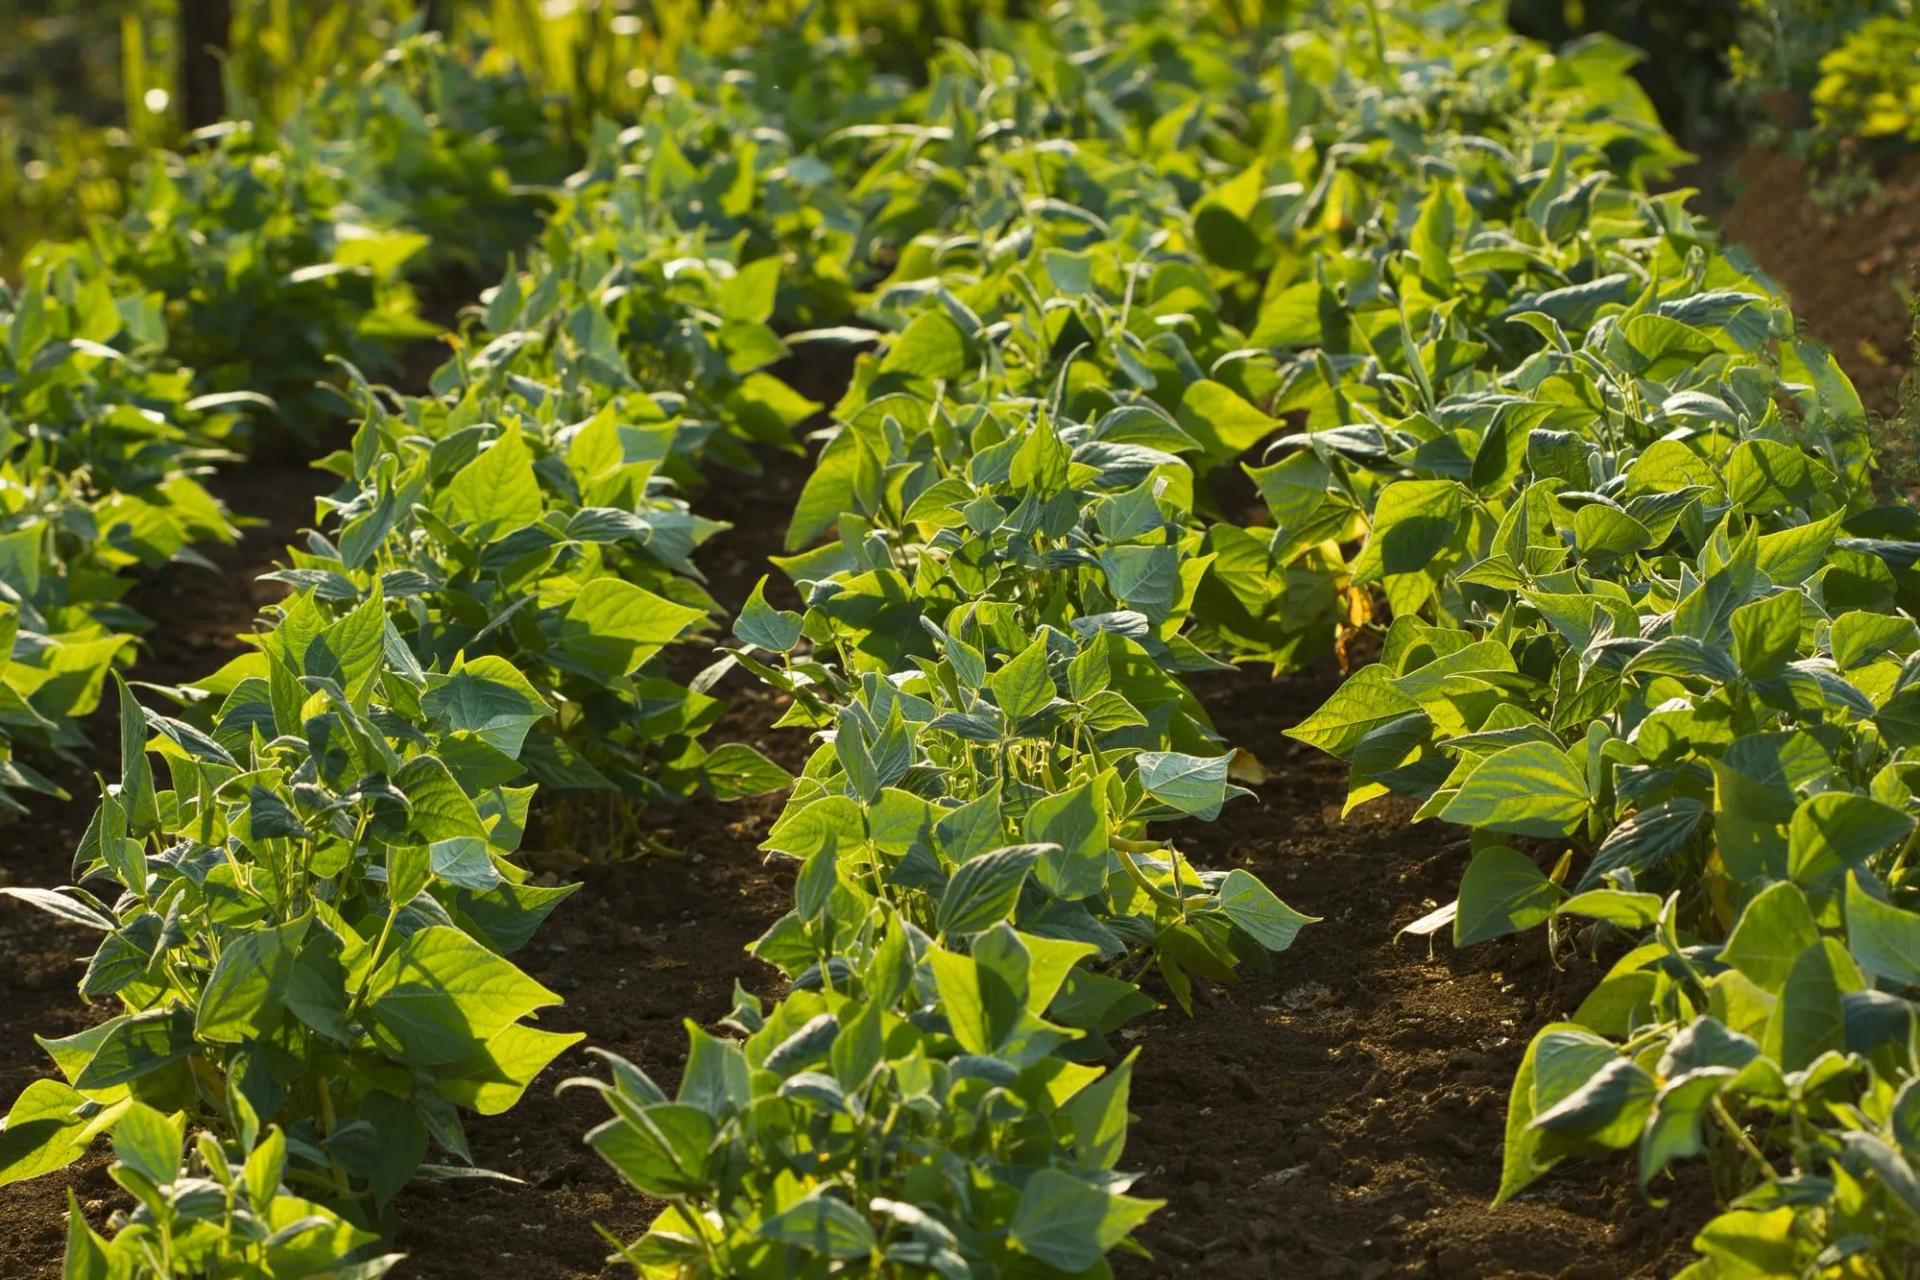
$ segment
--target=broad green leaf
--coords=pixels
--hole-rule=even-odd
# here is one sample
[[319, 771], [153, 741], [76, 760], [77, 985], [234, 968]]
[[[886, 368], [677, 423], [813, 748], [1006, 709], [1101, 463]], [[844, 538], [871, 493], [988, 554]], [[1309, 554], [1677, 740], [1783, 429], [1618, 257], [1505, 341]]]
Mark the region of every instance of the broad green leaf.
[[541, 1007], [558, 1003], [560, 998], [455, 928], [432, 925], [405, 938], [372, 976], [367, 988], [367, 1002], [373, 1017], [375, 1041], [411, 1066], [428, 1067], [458, 1061], [524, 1016]]
[[1803, 450], [1771, 440], [1749, 439], [1739, 443], [1726, 463], [1726, 480], [1729, 497], [1752, 512], [1761, 513], [1792, 507], [1804, 510], [1811, 506], [1819, 493], [1833, 486], [1836, 479], [1831, 470]]
[[1730, 618], [1734, 639], [1734, 654], [1742, 674], [1752, 679], [1777, 675], [1798, 653], [1802, 597], [1796, 591], [1783, 591], [1736, 608]]
[[802, 1248], [826, 1258], [841, 1260], [866, 1257], [878, 1247], [878, 1239], [864, 1215], [822, 1186], [797, 1203], [772, 1217], [758, 1228], [761, 1238]]
[[1481, 761], [1441, 812], [1443, 820], [1472, 828], [1516, 835], [1547, 838], [1573, 834], [1585, 822], [1590, 805], [1586, 777], [1563, 750], [1547, 742], [1529, 742], [1506, 748]]
[[1029, 869], [1053, 846], [1028, 844], [1005, 847], [981, 854], [961, 864], [941, 895], [935, 925], [941, 936], [953, 937], [983, 931], [1011, 915]]
[[1848, 874], [1846, 893], [1846, 914], [1848, 942], [1854, 959], [1866, 973], [1904, 987], [1920, 986], [1920, 914], [1896, 907], [1869, 894], [1857, 874]]
[[647, 1194], [663, 1197], [704, 1192], [715, 1126], [711, 1117], [699, 1107], [677, 1103], [661, 1103], [648, 1106], [616, 1106], [617, 1115], [587, 1134], [585, 1141], [634, 1187]]
[[1228, 794], [1227, 775], [1232, 756], [1201, 757], [1174, 752], [1141, 752], [1136, 758], [1140, 782], [1149, 795], [1181, 813], [1211, 821], [1220, 813]]
[[1663, 1084], [1656, 1096], [1638, 1151], [1639, 1178], [1643, 1189], [1673, 1160], [1700, 1155], [1705, 1150], [1701, 1130], [1702, 1118], [1710, 1102], [1736, 1073], [1727, 1067], [1708, 1067], [1695, 1070]]
[[966, 337], [951, 319], [938, 311], [924, 311], [909, 322], [893, 341], [880, 365], [882, 373], [900, 372], [931, 381], [956, 378], [966, 370]]
[[733, 633], [744, 642], [779, 653], [790, 652], [799, 640], [802, 629], [802, 616], [791, 611], [774, 609], [765, 600], [765, 588], [768, 578], [763, 575], [742, 607], [733, 625]]
[[88, 1127], [88, 1119], [80, 1114], [88, 1099], [63, 1082], [41, 1078], [28, 1084], [9, 1108], [4, 1129], [0, 1129], [0, 1186], [38, 1176], [70, 1164], [84, 1152], [85, 1144], [81, 1139]]
[[1090, 1269], [1159, 1208], [1161, 1203], [1122, 1195], [1072, 1174], [1053, 1169], [1043, 1169], [1031, 1176], [1022, 1192], [1008, 1234], [1014, 1245], [1033, 1258], [1066, 1272], [1075, 1273]]
[[1882, 851], [1897, 846], [1913, 834], [1915, 819], [1899, 810], [1866, 796], [1831, 790], [1810, 797], [1796, 808], [1789, 830], [1789, 872], [1795, 883], [1814, 889], [1821, 888], [1848, 869], [1863, 864]]
[[1083, 1167], [1107, 1169], [1114, 1168], [1123, 1153], [1129, 1120], [1128, 1104], [1133, 1066], [1139, 1052], [1136, 1048], [1114, 1068], [1081, 1089], [1061, 1107], [1061, 1113], [1072, 1124], [1076, 1162]]
[[702, 776], [716, 799], [726, 801], [768, 794], [791, 786], [794, 780], [785, 770], [746, 743], [725, 743], [711, 751], [700, 765]]
[[997, 703], [1010, 724], [1015, 724], [1045, 708], [1055, 696], [1055, 688], [1047, 667], [1047, 640], [1041, 635], [987, 679]]
[[157, 1185], [169, 1185], [180, 1175], [186, 1117], [183, 1113], [169, 1117], [147, 1105], [133, 1101], [115, 1124], [113, 1134], [114, 1153], [119, 1160]]
[[1495, 937], [1527, 930], [1549, 919], [1563, 894], [1530, 858], [1508, 847], [1495, 845], [1477, 851], [1462, 880], [1454, 926], [1455, 946], [1466, 946]]
[[1844, 1053], [1846, 1049], [1845, 1015], [1841, 997], [1848, 991], [1858, 989], [1857, 970], [1843, 946], [1833, 938], [1821, 938], [1796, 958], [1781, 987], [1764, 1046], [1786, 1071], [1801, 1071], [1825, 1053]]
[[[84, 1092], [102, 1091], [146, 1076], [191, 1055], [196, 1049], [191, 1016], [184, 1007], [176, 1006], [117, 1017], [94, 1031], [89, 1055], [72, 1079], [75, 1088]], [[44, 1047], [55, 1054], [56, 1044], [42, 1041]], [[67, 1038], [71, 1042], [81, 1040], [79, 1036]]]
[[613, 577], [597, 577], [586, 585], [566, 609], [559, 643], [568, 656], [609, 680], [628, 674], [668, 644], [679, 638], [705, 616], [702, 610], [673, 602], [632, 583]]
[[255, 929], [229, 941], [201, 996], [193, 1030], [200, 1039], [217, 1043], [240, 1044], [269, 1037], [279, 1026], [282, 1018], [281, 998], [312, 917], [309, 913], [279, 926]]
[[1201, 442], [1211, 458], [1230, 459], [1245, 453], [1263, 438], [1280, 428], [1280, 422], [1244, 400], [1230, 388], [1218, 382], [1203, 380], [1188, 384], [1182, 398], [1179, 417], [1180, 425]]
[[1056, 897], [1068, 900], [1086, 898], [1104, 888], [1108, 858], [1108, 829], [1105, 808], [1105, 788], [1089, 780], [1057, 795], [1044, 796], [1034, 801], [1023, 821], [1023, 834], [1031, 844], [1051, 846], [1041, 857], [1034, 872], [1042, 885]]
[[434, 878], [457, 887], [482, 892], [492, 889], [501, 883], [501, 876], [490, 855], [485, 841], [468, 835], [433, 842], [428, 848], [429, 864]]
[[1418, 702], [1397, 690], [1386, 667], [1376, 664], [1363, 668], [1347, 681], [1314, 714], [1287, 731], [1288, 735], [1343, 759], [1349, 759], [1358, 743], [1376, 728], [1421, 710]]
[[426, 672], [426, 688], [420, 699], [422, 710], [444, 729], [473, 733], [508, 756], [517, 757], [529, 728], [554, 711], [515, 665], [503, 657], [490, 655], [469, 661], [458, 661], [448, 673]]
[[584, 1032], [562, 1033], [547, 1031], [524, 1024], [515, 1024], [498, 1033], [470, 1057], [437, 1070], [436, 1089], [441, 1096], [480, 1115], [498, 1115], [516, 1106], [531, 1082], [560, 1054], [584, 1039]]
[[517, 426], [509, 427], [493, 444], [479, 453], [456, 474], [445, 491], [452, 516], [465, 525], [487, 527], [500, 534], [538, 521], [545, 510], [531, 454]]
[[1269, 951], [1279, 952], [1289, 947], [1301, 928], [1320, 919], [1299, 913], [1280, 900], [1264, 883], [1245, 869], [1235, 868], [1221, 881], [1218, 891], [1219, 907], [1235, 924]]
[[1798, 886], [1780, 882], [1763, 890], [1748, 903], [1729, 935], [1720, 958], [1749, 977], [1764, 990], [1778, 993], [1799, 958], [1818, 943], [1819, 934], [1805, 896]]
[[1628, 1147], [1640, 1136], [1658, 1088], [1652, 1076], [1628, 1057], [1612, 1057], [1577, 1089], [1534, 1117], [1533, 1126], [1549, 1132], [1616, 1149]]

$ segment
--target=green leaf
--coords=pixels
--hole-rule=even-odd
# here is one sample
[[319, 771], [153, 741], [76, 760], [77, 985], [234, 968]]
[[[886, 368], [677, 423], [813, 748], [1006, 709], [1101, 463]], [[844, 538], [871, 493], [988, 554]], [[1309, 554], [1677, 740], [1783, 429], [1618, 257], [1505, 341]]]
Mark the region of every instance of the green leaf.
[[102, 932], [114, 932], [115, 921], [82, 901], [59, 891], [34, 887], [12, 886], [0, 886], [0, 897], [12, 897], [32, 905], [66, 922]]
[[1900, 909], [1869, 895], [1857, 874], [1848, 874], [1846, 893], [1847, 936], [1853, 957], [1865, 972], [1895, 985], [1907, 987], [1920, 986], [1920, 914]]
[[748, 1106], [752, 1098], [749, 1063], [739, 1044], [709, 1034], [688, 1019], [685, 1026], [689, 1036], [689, 1052], [676, 1101], [698, 1106], [720, 1121]]
[[794, 780], [784, 769], [746, 743], [726, 743], [710, 751], [699, 767], [703, 778], [716, 800], [727, 801], [768, 794], [792, 786]]
[[1420, 711], [1420, 703], [1399, 691], [1385, 666], [1376, 664], [1362, 668], [1338, 688], [1326, 703], [1305, 720], [1286, 731], [1287, 735], [1342, 759], [1350, 759], [1354, 749], [1372, 731], [1395, 720]]
[[1610, 889], [1594, 889], [1579, 893], [1563, 902], [1556, 909], [1556, 914], [1571, 915], [1608, 922], [1630, 931], [1644, 930], [1651, 927], [1658, 919], [1664, 901], [1656, 894], [1632, 892]]
[[89, 1100], [64, 1082], [42, 1078], [29, 1083], [12, 1104], [0, 1133], [0, 1186], [35, 1177], [73, 1163], [84, 1151], [88, 1119], [80, 1113]]
[[325, 647], [335, 660], [331, 670], [317, 670], [309, 664], [306, 674], [330, 676], [339, 682], [351, 707], [364, 714], [381, 670], [386, 622], [386, 610], [380, 583], [376, 581], [367, 599], [329, 626], [324, 636]]
[[862, 805], [870, 804], [881, 788], [882, 780], [867, 741], [862, 721], [852, 708], [842, 708], [833, 742], [834, 753], [847, 783]]
[[761, 1238], [800, 1247], [827, 1258], [843, 1260], [865, 1257], [878, 1247], [878, 1240], [870, 1224], [858, 1211], [824, 1187], [819, 1187], [802, 1200], [763, 1223], [758, 1232]]
[[1825, 791], [1808, 798], [1797, 807], [1789, 828], [1789, 873], [1794, 883], [1813, 889], [1819, 889], [1848, 869], [1865, 863], [1876, 854], [1904, 842], [1913, 833], [1916, 823], [1913, 817], [1869, 797], [1840, 791]]
[[1652, 545], [1654, 540], [1649, 530], [1640, 522], [1622, 510], [1609, 504], [1596, 502], [1580, 507], [1575, 513], [1573, 523], [1576, 550], [1584, 557], [1602, 560], [1623, 557], [1646, 549]]
[[1755, 679], [1776, 675], [1798, 654], [1802, 597], [1797, 591], [1784, 591], [1735, 608], [1730, 619], [1734, 640], [1734, 655], [1743, 675]]
[[1140, 1051], [1136, 1048], [1112, 1070], [1081, 1089], [1060, 1108], [1061, 1115], [1073, 1126], [1075, 1160], [1083, 1168], [1112, 1169], [1123, 1154], [1129, 1120], [1128, 1105], [1133, 1067]]
[[781, 275], [782, 259], [777, 255], [758, 259], [742, 266], [731, 276], [719, 282], [714, 288], [715, 300], [722, 314], [729, 319], [763, 323], [771, 318], [774, 311], [777, 288]]
[[1555, 1134], [1616, 1149], [1631, 1145], [1640, 1135], [1658, 1089], [1652, 1076], [1628, 1057], [1613, 1057], [1597, 1070], [1581, 1086], [1533, 1119], [1533, 1126]]
[[1218, 907], [1241, 929], [1269, 951], [1276, 952], [1287, 949], [1305, 925], [1319, 922], [1320, 918], [1305, 915], [1290, 908], [1252, 873], [1236, 867], [1221, 881], [1218, 891]]
[[402, 843], [387, 846], [385, 864], [389, 902], [393, 908], [398, 909], [413, 901], [432, 880], [432, 861], [429, 849], [418, 844]]
[[1054, 846], [1026, 844], [995, 849], [972, 858], [960, 865], [941, 896], [936, 917], [937, 932], [947, 938], [983, 931], [1011, 915], [1028, 872], [1042, 855]]
[[1568, 754], [1553, 744], [1535, 741], [1504, 748], [1485, 759], [1473, 771], [1441, 812], [1442, 820], [1477, 829], [1540, 838], [1567, 836], [1580, 829], [1586, 819], [1590, 804], [1585, 773], [1575, 766]]
[[1024, 1002], [993, 966], [984, 966], [974, 958], [936, 947], [928, 955], [942, 1009], [953, 1035], [966, 1052], [978, 1055], [992, 1055], [999, 1051], [1024, 1014]]
[[[84, 1065], [73, 1078], [74, 1087], [84, 1092], [103, 1090], [144, 1077], [192, 1054], [197, 1048], [193, 1035], [191, 1015], [184, 1007], [177, 1006], [117, 1017], [91, 1033], [97, 1038]], [[54, 1042], [42, 1042], [52, 1053]], [[67, 1038], [69, 1042], [81, 1040], [81, 1036]]]
[[182, 1113], [171, 1118], [150, 1107], [135, 1100], [115, 1124], [113, 1135], [114, 1153], [119, 1160], [157, 1185], [166, 1185], [174, 1182], [181, 1172], [186, 1117]]
[[1148, 1218], [1163, 1203], [1124, 1196], [1061, 1170], [1043, 1169], [1033, 1175], [1022, 1190], [1008, 1234], [1014, 1246], [1043, 1263], [1071, 1274], [1089, 1270]]
[[1436, 554], [1453, 542], [1464, 507], [1464, 492], [1458, 483], [1448, 480], [1408, 480], [1392, 482], [1381, 491], [1374, 509], [1371, 534], [1352, 567], [1355, 583], [1367, 583], [1427, 571]]
[[1799, 585], [1817, 572], [1826, 559], [1846, 513], [1837, 511], [1828, 517], [1761, 536], [1758, 540], [1757, 566], [1774, 583], [1784, 586]]
[[1682, 796], [1636, 811], [1609, 832], [1577, 885], [1581, 891], [1600, 884], [1609, 873], [1624, 871], [1639, 874], [1660, 864], [1688, 843], [1705, 814], [1705, 805], [1695, 798]]
[[1541, 1157], [1542, 1131], [1534, 1125], [1535, 1117], [1570, 1092], [1607, 1061], [1617, 1056], [1612, 1046], [1577, 1024], [1562, 1022], [1546, 1025], [1530, 1042], [1511, 1087], [1503, 1147], [1501, 1183], [1493, 1204], [1504, 1204], [1554, 1165], [1558, 1156]]
[[980, 797], [946, 813], [935, 822], [934, 833], [940, 848], [950, 862], [963, 863], [999, 845], [1004, 831], [1002, 798], [999, 786], [996, 782]]
[[1464, 947], [1495, 937], [1531, 929], [1549, 919], [1563, 894], [1529, 857], [1508, 847], [1496, 845], [1481, 849], [1474, 857], [1462, 880], [1454, 926], [1454, 945]]
[[105, 1241], [91, 1230], [82, 1212], [73, 1189], [69, 1187], [67, 1191], [68, 1212], [66, 1245], [61, 1273], [64, 1280], [111, 1280], [112, 1266], [107, 1253]]
[[1108, 831], [1104, 788], [1089, 780], [1057, 795], [1044, 796], [1034, 801], [1023, 821], [1023, 834], [1032, 844], [1049, 846], [1039, 860], [1036, 875], [1042, 885], [1057, 898], [1075, 900], [1088, 897], [1104, 888], [1108, 861]]
[[417, 755], [407, 761], [392, 781], [408, 799], [411, 808], [410, 823], [412, 831], [428, 842], [460, 836], [486, 837], [487, 829], [474, 802], [439, 759], [430, 755]]
[[1209, 456], [1223, 460], [1240, 456], [1283, 424], [1244, 400], [1229, 387], [1211, 380], [1201, 380], [1188, 385], [1183, 395], [1178, 416], [1180, 425], [1202, 443]]
[[489, 655], [471, 661], [459, 660], [448, 673], [426, 672], [426, 689], [420, 696], [421, 710], [441, 727], [449, 731], [471, 732], [509, 757], [517, 757], [529, 728], [554, 711], [517, 667], [504, 657]]
[[295, 809], [273, 792], [255, 782], [249, 789], [247, 830], [252, 841], [279, 838], [301, 839], [306, 834], [303, 822]]
[[405, 938], [374, 974], [367, 987], [368, 1006], [373, 1016], [375, 1041], [409, 1065], [426, 1067], [458, 1061], [536, 1008], [559, 1003], [559, 997], [457, 929], [432, 925]]
[[1069, 296], [1083, 294], [1091, 290], [1093, 266], [1091, 255], [1057, 248], [1046, 248], [1041, 257], [1049, 280], [1056, 292]]
[[524, 1024], [515, 1024], [503, 1030], [470, 1056], [437, 1071], [436, 1089], [441, 1096], [480, 1115], [498, 1115], [516, 1106], [530, 1083], [561, 1053], [584, 1039], [584, 1033], [561, 1033], [546, 1031]]
[[959, 327], [942, 312], [924, 311], [913, 319], [894, 339], [879, 366], [882, 373], [900, 372], [929, 380], [953, 379], [963, 373], [967, 367], [966, 340]]
[[1701, 1124], [1709, 1103], [1737, 1073], [1728, 1067], [1706, 1067], [1665, 1082], [1657, 1096], [1639, 1145], [1638, 1162], [1640, 1180], [1643, 1190], [1670, 1161], [1704, 1153]]
[[280, 1026], [282, 1011], [281, 998], [312, 916], [308, 914], [279, 926], [256, 929], [229, 940], [201, 996], [195, 1023], [195, 1034], [202, 1040], [218, 1043], [239, 1044], [267, 1038]]
[[662, 1198], [705, 1192], [710, 1151], [715, 1137], [715, 1121], [700, 1107], [678, 1103], [660, 1103], [642, 1107], [615, 1103], [616, 1116], [587, 1134], [586, 1142], [637, 1190]]
[[987, 679], [997, 703], [1010, 724], [1016, 724], [1048, 706], [1055, 695], [1055, 688], [1048, 670], [1046, 637], [1041, 635]]
[[1767, 439], [1749, 439], [1740, 443], [1729, 457], [1725, 471], [1729, 498], [1752, 512], [1761, 513], [1790, 508], [1808, 509], [1821, 492], [1833, 487], [1837, 479], [1829, 468], [1799, 448]]
[[1066, 487], [1070, 454], [1050, 425], [1042, 420], [1032, 428], [1011, 459], [1007, 482], [1017, 493], [1049, 498]]
[[449, 510], [460, 524], [491, 529], [495, 535], [534, 523], [544, 514], [545, 506], [534, 471], [532, 456], [517, 425], [511, 427], [458, 471], [445, 490]]
[[1695, 1238], [1694, 1245], [1722, 1274], [1756, 1276], [1790, 1276], [1801, 1271], [1800, 1215], [1795, 1206], [1785, 1205], [1768, 1211], [1738, 1210], [1723, 1212], [1706, 1223]]
[[148, 734], [146, 714], [132, 695], [124, 679], [116, 671], [113, 677], [118, 691], [121, 770], [120, 799], [126, 811], [129, 833], [138, 840], [154, 830], [158, 823], [154, 780], [146, 752]]
[[1759, 892], [1746, 906], [1723, 946], [1720, 959], [1739, 970], [1768, 992], [1778, 993], [1798, 959], [1818, 942], [1819, 936], [1813, 915], [1802, 890], [1792, 883], [1776, 883]]
[[733, 624], [733, 634], [746, 643], [780, 653], [790, 652], [798, 642], [802, 632], [803, 616], [793, 611], [775, 609], [767, 603], [764, 592], [769, 577], [762, 575]]
[[1139, 780], [1149, 795], [1181, 813], [1210, 821], [1218, 816], [1227, 797], [1227, 777], [1231, 756], [1201, 757], [1174, 752], [1142, 752], [1136, 758]]
[[1856, 989], [1853, 961], [1836, 939], [1822, 938], [1803, 951], [1794, 961], [1779, 991], [1779, 999], [1767, 1028], [1765, 1049], [1787, 1071], [1801, 1071], [1826, 1052], [1844, 1053], [1846, 1049], [1845, 1015], [1841, 997], [1847, 989]]
[[486, 841], [470, 836], [461, 836], [432, 842], [428, 848], [429, 864], [434, 877], [448, 884], [478, 892], [491, 890], [502, 882], [502, 878], [490, 855]]
[[1886, 656], [1901, 656], [1912, 651], [1920, 641], [1920, 634], [1912, 619], [1860, 611], [1847, 612], [1834, 619], [1829, 636], [1833, 661], [1843, 671], [1852, 670]]
[[700, 609], [676, 603], [617, 577], [597, 577], [582, 588], [565, 613], [558, 642], [568, 656], [609, 680], [629, 674], [668, 644], [680, 638], [706, 615]]

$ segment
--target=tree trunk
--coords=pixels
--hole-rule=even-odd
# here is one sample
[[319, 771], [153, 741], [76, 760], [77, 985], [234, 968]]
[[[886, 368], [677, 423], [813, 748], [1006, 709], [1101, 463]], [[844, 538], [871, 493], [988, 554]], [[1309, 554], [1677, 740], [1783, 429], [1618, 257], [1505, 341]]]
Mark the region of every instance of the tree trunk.
[[231, 0], [179, 0], [180, 30], [180, 82], [183, 116], [188, 129], [197, 129], [220, 121], [224, 115], [223, 59], [228, 49], [232, 16]]

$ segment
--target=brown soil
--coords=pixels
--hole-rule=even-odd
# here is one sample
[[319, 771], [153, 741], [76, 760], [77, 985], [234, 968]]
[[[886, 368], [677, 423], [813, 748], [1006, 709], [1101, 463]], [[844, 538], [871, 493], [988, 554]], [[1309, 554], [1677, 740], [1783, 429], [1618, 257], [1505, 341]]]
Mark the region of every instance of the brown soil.
[[[1132, 1101], [1138, 1118], [1126, 1163], [1144, 1174], [1136, 1190], [1169, 1201], [1140, 1234], [1153, 1258], [1117, 1260], [1123, 1276], [1549, 1276], [1580, 1280], [1671, 1274], [1688, 1256], [1687, 1239], [1711, 1209], [1691, 1168], [1663, 1210], [1644, 1204], [1625, 1161], [1569, 1164], [1505, 1208], [1493, 1211], [1506, 1092], [1524, 1045], [1538, 1026], [1569, 1011], [1599, 977], [1592, 961], [1549, 957], [1539, 935], [1458, 952], [1395, 932], [1455, 892], [1466, 852], [1448, 828], [1405, 826], [1405, 810], [1383, 803], [1341, 820], [1342, 767], [1282, 734], [1331, 690], [1336, 673], [1324, 670], [1274, 682], [1246, 672], [1198, 684], [1228, 740], [1252, 750], [1271, 775], [1251, 799], [1185, 834], [1200, 863], [1250, 867], [1298, 909], [1323, 917], [1271, 969], [1232, 987], [1201, 986], [1194, 1018], [1163, 1009], [1128, 1030], [1142, 1050]], [[577, 871], [587, 885], [517, 959], [568, 1001], [542, 1025], [579, 1031], [671, 1083], [685, 1058], [685, 1018], [709, 1026], [730, 1008], [734, 981], [771, 996], [776, 975], [741, 949], [787, 907], [788, 873], [754, 851], [780, 802], [773, 798], [721, 808], [693, 803], [649, 813], [653, 835], [685, 855], [600, 863]], [[399, 1203], [398, 1245], [412, 1255], [397, 1276], [546, 1279], [619, 1275], [594, 1224], [625, 1240], [638, 1235], [656, 1207], [626, 1188], [579, 1140], [606, 1113], [590, 1091], [553, 1092], [560, 1078], [597, 1072], [597, 1061], [579, 1049], [564, 1056], [511, 1114], [469, 1123], [476, 1160], [525, 1184], [462, 1183], [413, 1189]], [[1778, 156], [1741, 162], [1742, 195], [1725, 219], [1731, 235], [1788, 287], [1813, 331], [1833, 343], [1876, 410], [1890, 410], [1907, 331], [1904, 315], [1880, 306], [1874, 290], [1909, 268], [1914, 242], [1891, 200], [1871, 235], [1825, 221]], [[252, 580], [309, 514], [314, 478], [298, 468], [251, 466], [221, 482], [234, 509], [270, 517], [239, 549], [221, 552], [219, 581], [186, 569], [158, 575], [135, 600], [158, 621], [140, 676], [163, 681], [208, 672], [237, 650], [233, 639], [265, 597]], [[48, 1069], [31, 1033], [67, 1034], [95, 1017], [72, 996], [83, 937], [27, 908], [0, 906], [0, 1100]], [[722, 603], [738, 604], [762, 571], [806, 467], [782, 458], [760, 480], [716, 482], [700, 509], [736, 523], [702, 557]], [[116, 1195], [99, 1153], [72, 1170], [0, 1192], [0, 1274], [56, 1277], [67, 1187], [99, 1218]], [[92, 804], [44, 805], [11, 829], [0, 881], [57, 884]], [[792, 768], [806, 748], [801, 733], [767, 729], [779, 706], [735, 672], [720, 688], [735, 705], [713, 740], [747, 739]], [[1822, 274], [1835, 243], [1848, 245], [1845, 269]]]

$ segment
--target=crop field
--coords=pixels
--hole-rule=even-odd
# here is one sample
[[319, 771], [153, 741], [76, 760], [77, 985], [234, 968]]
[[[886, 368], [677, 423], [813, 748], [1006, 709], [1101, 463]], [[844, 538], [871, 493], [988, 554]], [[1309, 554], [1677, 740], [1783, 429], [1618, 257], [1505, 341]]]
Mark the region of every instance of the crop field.
[[1920, 1280], [1920, 379], [1910, 374], [1920, 199], [1920, 18], [1907, 1], [1024, 0], [549, 0], [0, 0], [0, 1280], [205, 1280], [1216, 1277]]

